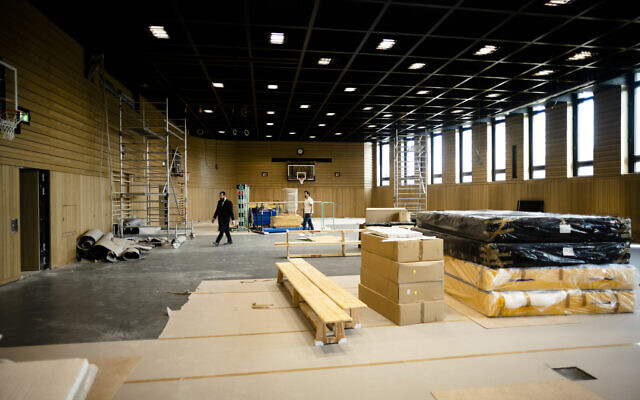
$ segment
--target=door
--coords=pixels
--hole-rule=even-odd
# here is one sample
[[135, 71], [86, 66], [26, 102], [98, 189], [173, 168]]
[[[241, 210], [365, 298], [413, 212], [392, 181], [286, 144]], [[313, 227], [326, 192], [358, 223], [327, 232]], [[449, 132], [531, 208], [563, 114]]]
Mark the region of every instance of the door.
[[34, 169], [21, 169], [19, 173], [20, 181], [20, 206], [21, 240], [21, 269], [24, 271], [36, 271], [40, 269], [39, 250], [39, 210], [38, 201], [39, 197], [38, 192], [38, 171]]
[[20, 190], [19, 169], [11, 166], [0, 165], [0, 284], [20, 279], [21, 259], [20, 230]]

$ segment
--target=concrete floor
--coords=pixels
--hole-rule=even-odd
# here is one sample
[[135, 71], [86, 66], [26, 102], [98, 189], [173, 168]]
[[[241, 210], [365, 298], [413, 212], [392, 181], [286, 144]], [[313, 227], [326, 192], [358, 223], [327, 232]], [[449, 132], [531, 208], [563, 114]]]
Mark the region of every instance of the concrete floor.
[[[167, 248], [154, 249], [141, 260], [113, 263], [74, 263], [62, 268], [29, 274], [24, 279], [0, 287], [0, 334], [4, 336], [0, 341], [1, 347], [33, 345], [151, 339], [156, 339], [168, 321], [166, 308], [180, 309], [188, 297], [167, 293], [171, 291], [194, 290], [202, 280], [226, 279], [263, 278], [276, 277], [275, 262], [284, 261], [285, 247], [277, 247], [272, 243], [285, 240], [283, 234], [264, 235], [239, 233], [233, 235], [233, 245], [212, 247], [213, 236], [200, 236], [188, 241], [179, 249]], [[360, 257], [315, 258], [312, 264], [327, 275], [346, 275], [359, 274]], [[336, 221], [340, 229], [357, 228], [354, 220]], [[319, 246], [322, 252], [339, 252], [338, 246]], [[348, 246], [348, 251], [356, 251], [356, 246]], [[291, 251], [303, 252], [302, 247]]]

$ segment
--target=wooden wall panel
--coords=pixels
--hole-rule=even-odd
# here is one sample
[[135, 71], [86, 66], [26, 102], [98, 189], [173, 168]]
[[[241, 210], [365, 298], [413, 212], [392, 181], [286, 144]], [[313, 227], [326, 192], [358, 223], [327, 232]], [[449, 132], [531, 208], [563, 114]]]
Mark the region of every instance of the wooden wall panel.
[[567, 178], [567, 103], [558, 103], [546, 108], [546, 178]]
[[0, 284], [11, 282], [20, 278], [21, 264], [20, 229], [15, 233], [11, 233], [10, 224], [12, 219], [20, 219], [20, 194], [19, 171], [16, 167], [0, 165], [0, 202]]
[[443, 176], [443, 184], [452, 183], [456, 183], [456, 172], [455, 151], [456, 153], [455, 144], [455, 131], [451, 130], [442, 132], [442, 148]]
[[491, 166], [487, 164], [487, 123], [480, 123], [472, 126], [472, 145], [473, 149], [472, 152], [473, 156], [472, 167], [472, 182], [477, 183], [487, 182], [487, 168], [491, 168]]
[[621, 89], [619, 85], [605, 90], [599, 90], [594, 93], [594, 148], [598, 149], [594, 154], [594, 176], [608, 176], [619, 175], [621, 172], [621, 120], [620, 116], [621, 104]]
[[[517, 114], [506, 117], [506, 134], [507, 138], [506, 143], [506, 175], [507, 181], [514, 180], [523, 181], [523, 148], [524, 118], [523, 114]], [[516, 152], [516, 178], [513, 178], [513, 169], [512, 165], [513, 155], [513, 146], [515, 146]]]

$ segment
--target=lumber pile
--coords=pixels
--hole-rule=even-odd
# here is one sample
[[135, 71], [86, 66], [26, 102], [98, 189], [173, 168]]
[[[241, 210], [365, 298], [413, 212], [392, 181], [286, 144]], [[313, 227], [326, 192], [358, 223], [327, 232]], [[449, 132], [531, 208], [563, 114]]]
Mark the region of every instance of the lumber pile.
[[289, 228], [300, 227], [302, 223], [302, 217], [298, 215], [294, 214], [285, 214], [271, 217], [271, 228]]
[[445, 291], [488, 317], [634, 312], [636, 269], [628, 265], [632, 222], [627, 218], [484, 210], [482, 211], [444, 211], [418, 213], [416, 230], [426, 235], [434, 235], [444, 239], [445, 267]]
[[362, 233], [362, 258], [359, 291], [359, 298], [376, 311], [398, 325], [407, 325], [443, 320], [444, 304], [443, 241], [434, 237], [426, 237], [419, 233], [398, 227], [375, 227]]

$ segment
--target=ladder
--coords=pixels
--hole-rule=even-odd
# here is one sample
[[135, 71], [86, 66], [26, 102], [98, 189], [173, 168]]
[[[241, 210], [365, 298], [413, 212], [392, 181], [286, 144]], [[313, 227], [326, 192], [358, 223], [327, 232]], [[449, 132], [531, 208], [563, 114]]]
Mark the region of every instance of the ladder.
[[427, 136], [415, 134], [398, 134], [397, 131], [393, 141], [394, 185], [394, 206], [400, 208], [405, 208], [415, 216], [415, 213], [426, 210], [427, 200], [427, 170], [426, 166], [427, 158]]

